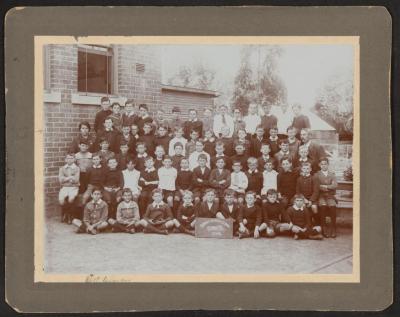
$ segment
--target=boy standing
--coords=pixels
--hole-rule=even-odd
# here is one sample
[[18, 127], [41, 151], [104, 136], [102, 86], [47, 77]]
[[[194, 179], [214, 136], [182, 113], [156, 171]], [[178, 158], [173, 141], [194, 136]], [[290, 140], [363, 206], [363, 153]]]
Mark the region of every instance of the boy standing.
[[199, 135], [197, 131], [194, 130], [190, 132], [190, 140], [186, 143], [185, 148], [185, 152], [187, 157], [189, 157], [196, 149], [196, 142], [198, 141], [199, 137]]
[[299, 104], [294, 104], [292, 107], [292, 108], [294, 115], [293, 121], [291, 126], [293, 126], [297, 131], [297, 137], [298, 139], [300, 135], [299, 134], [302, 129], [307, 128], [309, 129], [311, 127], [310, 122], [308, 117], [302, 114], [302, 106]]
[[278, 151], [279, 153], [279, 143], [278, 132], [278, 128], [276, 127], [274, 127], [269, 130], [270, 137], [269, 135], [268, 143], [270, 144], [271, 154], [273, 157]]
[[124, 127], [124, 125], [131, 126], [137, 123], [139, 118], [136, 114], [135, 111], [134, 102], [132, 99], [128, 99], [125, 103], [125, 106], [124, 113], [122, 116], [122, 123]]
[[190, 154], [189, 159], [189, 169], [193, 171], [198, 165], [198, 156], [202, 154], [206, 156], [207, 160], [206, 166], [210, 168], [210, 155], [206, 152], [204, 151], [204, 147], [203, 143], [199, 140], [197, 141], [196, 142], [196, 148], [194, 152]]
[[120, 192], [124, 187], [122, 171], [118, 169], [118, 163], [116, 158], [110, 158], [107, 163], [107, 167], [104, 178], [104, 185], [103, 196], [105, 200], [109, 207], [109, 215], [111, 218], [115, 218], [116, 208], [120, 200]]
[[231, 136], [230, 135], [230, 131], [228, 126], [225, 126], [221, 127], [221, 137], [216, 141], [221, 142], [224, 144], [224, 152], [227, 156], [232, 157], [230, 156], [234, 155], [233, 141]]
[[222, 158], [218, 158], [216, 162], [216, 169], [211, 170], [209, 181], [209, 185], [214, 189], [217, 196], [217, 200], [218, 202], [222, 202], [223, 195], [225, 190], [226, 189], [230, 186], [231, 182], [231, 176], [230, 172], [226, 169], [224, 169], [225, 163], [225, 162]]
[[243, 145], [245, 149], [244, 150], [245, 155], [249, 156], [251, 153], [251, 144], [249, 140], [247, 138], [246, 130], [242, 129], [239, 129], [237, 135], [237, 139], [236, 139], [232, 142], [235, 149], [237, 144], [241, 144]]
[[277, 117], [273, 115], [270, 113], [271, 111], [272, 106], [264, 102], [263, 107], [264, 114], [261, 118], [261, 125], [263, 128], [267, 133], [268, 134], [264, 136], [267, 138], [269, 138], [269, 132], [272, 127], [276, 127], [278, 126], [278, 122]]
[[247, 177], [245, 173], [241, 171], [242, 166], [240, 161], [234, 161], [233, 164], [233, 171], [231, 174], [231, 183], [229, 187], [229, 189], [231, 189], [235, 192], [237, 196], [237, 200], [239, 204], [243, 204], [244, 200], [245, 192], [248, 186], [248, 181]]
[[103, 188], [105, 171], [102, 165], [101, 164], [101, 159], [99, 155], [100, 154], [93, 154], [92, 159], [92, 163], [93, 163], [91, 167], [88, 171], [88, 173], [87, 177], [88, 183], [86, 191], [83, 193], [82, 198], [82, 204], [84, 205], [87, 203], [91, 196], [94, 188], [98, 188], [102, 189]]
[[282, 167], [277, 177], [277, 188], [278, 192], [281, 196], [281, 202], [284, 208], [286, 209], [288, 205], [291, 205], [293, 196], [296, 194], [296, 188], [298, 173], [292, 170], [292, 164], [289, 158], [284, 158], [281, 163]]
[[232, 165], [230, 157], [224, 154], [224, 143], [219, 141], [218, 141], [215, 146], [215, 152], [216, 152], [215, 156], [212, 156], [211, 159], [211, 169], [217, 168], [216, 167], [216, 163], [217, 159], [222, 158], [224, 159], [225, 163], [225, 168], [229, 170], [231, 170], [231, 165]]
[[145, 123], [149, 123], [150, 125], [150, 131], [152, 131], [152, 125], [153, 119], [149, 116], [148, 111], [148, 106], [145, 104], [140, 104], [139, 107], [139, 117], [137, 121], [138, 128], [139, 130], [139, 134], [140, 136], [144, 134], [144, 125]]
[[144, 162], [145, 168], [140, 175], [139, 184], [142, 190], [139, 200], [139, 210], [142, 217], [149, 203], [152, 196], [152, 191], [158, 187], [158, 181], [159, 183], [158, 174], [154, 166], [154, 162], [153, 157], [147, 156]]
[[130, 125], [123, 125], [122, 128], [122, 133], [117, 136], [117, 145], [119, 149], [121, 145], [121, 144], [126, 143], [128, 146], [128, 153], [132, 155], [136, 154], [135, 149], [136, 143], [136, 139], [133, 137], [131, 133], [131, 129]]
[[261, 154], [261, 148], [263, 144], [266, 144], [268, 139], [264, 137], [264, 130], [263, 126], [259, 125], [256, 129], [256, 133], [255, 137], [251, 139], [251, 150], [252, 156], [257, 157], [259, 157]]
[[203, 137], [202, 141], [204, 145], [204, 151], [208, 153], [210, 156], [211, 157], [215, 155], [215, 144], [216, 140], [213, 134], [213, 131], [211, 130], [205, 130], [204, 135], [204, 139]]
[[265, 196], [268, 190], [271, 189], [277, 190], [277, 178], [278, 172], [273, 169], [273, 165], [272, 161], [267, 161], [265, 165], [265, 168], [263, 174], [263, 187], [261, 191], [261, 196], [264, 196], [263, 200], [264, 202], [266, 198]]
[[289, 143], [287, 139], [286, 139], [279, 141], [279, 145], [280, 151], [276, 153], [274, 157], [276, 162], [277, 162], [277, 169], [280, 170], [281, 168], [281, 163], [283, 159], [288, 159], [293, 162], [294, 156], [290, 153], [289, 148]]
[[165, 150], [164, 149], [162, 146], [157, 146], [155, 149], [154, 155], [155, 157], [154, 162], [154, 166], [157, 171], [163, 166], [163, 162], [165, 154]]
[[274, 159], [270, 154], [270, 144], [268, 143], [263, 143], [261, 147], [260, 151], [262, 155], [258, 158], [258, 165], [260, 169], [261, 173], [263, 170], [264, 172], [265, 164], [270, 161], [273, 163], [273, 169], [275, 165], [275, 161]]
[[78, 194], [79, 188], [79, 179], [80, 171], [79, 167], [75, 163], [75, 157], [74, 153], [67, 153], [65, 160], [66, 164], [59, 169], [59, 180], [61, 187], [58, 198], [59, 198], [59, 204], [61, 205], [62, 213], [62, 222], [68, 222], [69, 225], [72, 221], [73, 205], [74, 201]]
[[232, 161], [238, 161], [240, 162], [242, 167], [247, 169], [247, 165], [248, 155], [245, 154], [245, 147], [243, 143], [237, 143], [235, 147], [235, 151], [237, 153], [231, 157]]
[[175, 144], [180, 143], [183, 149], [182, 153], [180, 153], [184, 156], [186, 155], [185, 150], [186, 145], [187, 141], [188, 140], [183, 137], [183, 129], [181, 126], [177, 126], [174, 130], [174, 138], [171, 139], [169, 143], [169, 148], [168, 155], [171, 156], [175, 155], [174, 151], [175, 147]]
[[131, 158], [129, 158], [126, 169], [122, 171], [124, 184], [124, 188], [128, 188], [131, 191], [132, 195], [132, 199], [137, 202], [141, 192], [141, 189], [139, 185], [140, 173], [140, 171], [136, 170], [135, 167], [135, 160]]
[[115, 156], [114, 152], [110, 151], [109, 148], [109, 141], [106, 139], [102, 139], [98, 142], [100, 142], [100, 150], [96, 153], [95, 154], [99, 156], [101, 160], [102, 165], [105, 166], [106, 166], [108, 161], [110, 158], [114, 158]]
[[140, 172], [142, 172], [145, 168], [145, 161], [148, 156], [149, 158], [149, 156], [146, 151], [146, 147], [145, 143], [142, 142], [138, 142], [136, 145], [136, 151], [137, 155], [136, 160], [136, 169]]
[[203, 131], [203, 123], [198, 119], [197, 114], [197, 110], [195, 109], [190, 109], [189, 112], [189, 120], [184, 122], [184, 135], [186, 139], [189, 139], [191, 131], [197, 131], [199, 137], [202, 137]]
[[[329, 170], [329, 162], [328, 158], [322, 158], [319, 163], [320, 169], [314, 176], [318, 179], [319, 187], [319, 201], [318, 203], [321, 215], [321, 224], [325, 238], [326, 237], [336, 238], [336, 200], [335, 196], [336, 192], [337, 184], [335, 173]], [[330, 221], [327, 229], [326, 226], [325, 218], [327, 215], [330, 219]]]
[[250, 138], [254, 136], [257, 126], [261, 124], [261, 119], [258, 113], [258, 106], [255, 104], [250, 104], [248, 110], [248, 115], [244, 117], [243, 121], [245, 122], [245, 128], [246, 132]]
[[153, 130], [152, 132], [153, 127], [151, 123], [149, 122], [144, 122], [143, 125], [142, 130], [143, 132], [139, 138], [139, 140], [138, 141], [143, 143], [146, 144], [147, 152], [150, 153], [154, 153], [155, 148], [154, 137]]
[[174, 144], [174, 148], [173, 155], [171, 158], [173, 163], [173, 167], [179, 170], [181, 165], [181, 161], [186, 157], [183, 154], [183, 145], [179, 142], [178, 142]]
[[76, 219], [73, 220], [73, 224], [78, 227], [77, 233], [89, 233], [95, 235], [100, 232], [107, 228], [108, 224], [107, 222], [108, 212], [108, 207], [106, 203], [102, 199], [102, 192], [100, 188], [94, 187], [91, 196], [92, 200], [86, 204], [84, 210], [83, 221]]
[[88, 150], [89, 146], [86, 141], [82, 140], [81, 139], [79, 146], [80, 151], [75, 154], [76, 165], [77, 164], [80, 170], [80, 185], [79, 192], [82, 193], [86, 190], [88, 182], [87, 177], [87, 173], [90, 168], [92, 164], [92, 153], [88, 152]]
[[199, 203], [204, 193], [206, 188], [208, 188], [209, 184], [209, 179], [211, 171], [210, 170], [206, 165], [207, 161], [207, 156], [202, 154], [198, 156], [198, 165], [193, 171], [193, 190], [195, 202], [195, 205]]
[[164, 148], [165, 153], [169, 153], [169, 148], [170, 138], [168, 134], [168, 129], [167, 127], [163, 125], [159, 125], [157, 130], [157, 134], [154, 139], [154, 147], [161, 146]]
[[164, 198], [165, 198], [170, 208], [173, 208], [174, 195], [176, 189], [175, 184], [177, 177], [177, 171], [172, 165], [172, 161], [169, 156], [165, 156], [163, 160], [163, 167], [159, 168], [158, 173], [158, 180], [159, 178], [158, 189], [162, 189]]
[[103, 109], [96, 113], [94, 127], [96, 134], [100, 131], [104, 129], [104, 123], [105, 119], [113, 112], [109, 109], [110, 107], [110, 101], [108, 97], [102, 97], [101, 100], [101, 108]]
[[120, 144], [120, 151], [115, 157], [118, 163], [118, 167], [121, 171], [126, 169], [127, 163], [130, 158], [130, 154], [128, 152], [129, 150], [128, 143], [124, 142]]
[[103, 140], [107, 140], [109, 145], [109, 149], [114, 153], [118, 151], [118, 147], [117, 140], [118, 133], [114, 130], [113, 126], [113, 122], [111, 118], [107, 117], [104, 121], [104, 129], [98, 132], [97, 133], [96, 141], [97, 147], [99, 150], [100, 148], [100, 141]]
[[73, 140], [71, 144], [70, 149], [69, 151], [75, 153], [79, 152], [79, 145], [81, 141], [85, 141], [88, 145], [89, 146], [88, 151], [90, 152], [94, 151], [95, 139], [90, 133], [90, 125], [87, 121], [83, 121], [79, 123], [79, 135], [75, 138]]
[[260, 197], [259, 192], [260, 194], [263, 184], [263, 176], [261, 172], [259, 172], [258, 167], [258, 162], [256, 158], [252, 157], [251, 156], [248, 160], [248, 171], [247, 169], [246, 174], [248, 181], [248, 185], [247, 189], [248, 191], [252, 191], [256, 193], [257, 199], [261, 198]]
[[289, 126], [287, 129], [288, 140], [289, 146], [289, 152], [295, 160], [298, 154], [298, 150], [301, 142], [296, 137], [296, 132], [297, 134], [296, 128], [292, 127], [294, 126]]
[[118, 102], [114, 102], [111, 106], [112, 113], [108, 117], [112, 119], [114, 129], [118, 132], [120, 133], [122, 130], [122, 120], [121, 107], [119, 103]]

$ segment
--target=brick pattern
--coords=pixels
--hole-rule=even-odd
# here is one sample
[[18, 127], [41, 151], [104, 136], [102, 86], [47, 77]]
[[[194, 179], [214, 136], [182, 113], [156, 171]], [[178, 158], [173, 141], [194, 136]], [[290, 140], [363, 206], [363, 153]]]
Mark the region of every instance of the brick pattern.
[[[61, 103], [57, 104], [51, 103], [44, 103], [44, 132], [45, 188], [46, 206], [54, 206], [55, 198], [59, 190], [58, 175], [59, 167], [64, 164], [65, 155], [74, 137], [78, 135], [78, 126], [81, 121], [87, 121], [93, 126], [94, 119], [96, 112], [100, 110], [100, 105], [83, 105], [71, 104], [71, 94], [77, 93], [78, 63], [77, 59], [78, 47], [74, 45], [49, 45], [47, 66], [50, 74], [49, 85], [50, 91], [61, 92]], [[184, 118], [187, 117], [187, 110], [193, 107], [199, 110], [200, 115], [205, 106], [213, 106], [213, 98], [204, 95], [161, 90], [161, 62], [155, 49], [149, 46], [114, 45], [114, 66], [117, 77], [114, 87], [118, 96], [135, 99], [138, 103], [144, 102], [149, 105], [150, 113], [154, 114], [159, 107], [164, 108], [168, 116], [171, 112], [173, 106], [180, 106]], [[145, 72], [136, 72], [136, 63], [145, 64]]]

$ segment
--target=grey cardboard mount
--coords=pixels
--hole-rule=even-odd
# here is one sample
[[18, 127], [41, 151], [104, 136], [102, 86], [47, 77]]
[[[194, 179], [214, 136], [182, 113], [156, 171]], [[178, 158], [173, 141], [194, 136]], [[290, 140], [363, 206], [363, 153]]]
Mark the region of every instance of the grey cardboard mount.
[[[7, 186], [6, 219], [6, 302], [18, 312], [67, 312], [189, 310], [201, 309], [220, 310], [274, 309], [283, 310], [383, 310], [392, 303], [392, 290], [393, 268], [392, 264], [391, 155], [390, 94], [391, 19], [385, 7], [27, 7], [11, 9], [6, 16], [5, 27]], [[62, 35], [75, 36], [98, 35], [189, 35], [318, 36], [360, 36], [360, 115], [361, 135], [360, 242], [361, 283], [203, 283], [164, 283], [160, 284], [126, 283], [33, 283], [34, 209], [34, 35]]]

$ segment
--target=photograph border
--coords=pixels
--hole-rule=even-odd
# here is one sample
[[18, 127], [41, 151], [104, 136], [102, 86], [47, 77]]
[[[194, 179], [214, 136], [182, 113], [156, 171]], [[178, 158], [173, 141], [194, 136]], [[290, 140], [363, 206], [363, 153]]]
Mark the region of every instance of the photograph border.
[[[135, 36], [129, 37], [107, 36], [70, 37], [66, 36], [35, 36], [35, 282], [167, 282], [195, 282], [199, 283], [218, 282], [251, 282], [255, 283], [270, 282], [321, 282], [338, 283], [342, 282], [359, 283], [360, 279], [360, 249], [359, 222], [360, 203], [359, 199], [360, 191], [359, 181], [360, 145], [359, 137], [360, 133], [359, 116], [360, 107], [359, 98], [360, 73], [359, 64], [359, 36], [328, 36], [324, 37], [312, 36], [286, 36], [282, 37], [254, 36], [211, 36], [206, 37], [198, 36]], [[44, 116], [43, 80], [43, 46], [48, 44], [71, 45], [86, 44], [109, 45], [113, 44], [122, 45], [253, 45], [351, 45], [353, 49], [353, 105], [354, 127], [352, 164], [353, 168], [353, 224], [352, 243], [353, 269], [351, 274], [317, 274], [313, 273], [301, 274], [211, 274], [204, 273], [192, 274], [95, 274], [91, 271], [84, 274], [57, 274], [45, 272], [45, 217], [44, 194], [44, 132], [45, 128], [43, 120]]]
[[[383, 310], [393, 303], [392, 169], [390, 99], [392, 19], [385, 7], [259, 7], [36, 7], [14, 8], [7, 13], [5, 25], [6, 135], [7, 163], [7, 191], [5, 229], [6, 276], [5, 293], [7, 303], [18, 312], [73, 312], [186, 310], [207, 309], [260, 310], [264, 309], [287, 310]], [[34, 202], [34, 35], [64, 35], [83, 36], [88, 34], [101, 36], [106, 35], [203, 35], [254, 35], [283, 36], [289, 35], [348, 36], [360, 36], [360, 99], [362, 110], [360, 114], [360, 172], [360, 210], [360, 283], [61, 283], [34, 283], [34, 214], [33, 210]], [[158, 301], [147, 301], [151, 297]]]

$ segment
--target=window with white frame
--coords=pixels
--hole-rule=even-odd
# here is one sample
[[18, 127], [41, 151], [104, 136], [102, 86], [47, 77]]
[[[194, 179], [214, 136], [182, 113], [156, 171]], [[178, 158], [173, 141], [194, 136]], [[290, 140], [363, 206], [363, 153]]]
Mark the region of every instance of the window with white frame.
[[89, 93], [112, 94], [113, 80], [113, 52], [112, 47], [96, 45], [78, 45], [78, 92]]

